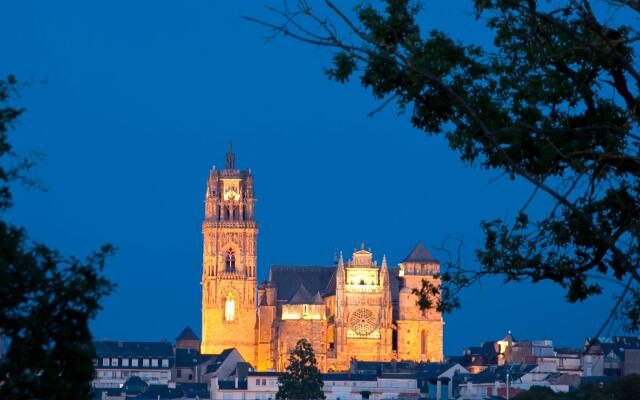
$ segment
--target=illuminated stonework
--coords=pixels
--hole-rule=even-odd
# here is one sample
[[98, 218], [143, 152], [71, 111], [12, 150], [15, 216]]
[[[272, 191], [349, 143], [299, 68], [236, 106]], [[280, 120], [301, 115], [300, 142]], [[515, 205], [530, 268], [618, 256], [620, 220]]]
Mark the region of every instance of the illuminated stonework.
[[235, 170], [235, 158], [230, 149], [225, 170], [212, 170], [208, 180], [205, 205], [202, 293], [202, 352], [206, 354], [218, 353], [227, 348], [236, 347], [245, 359], [259, 370], [282, 370], [287, 366], [289, 352], [300, 338], [306, 338], [313, 346], [319, 366], [323, 371], [345, 371], [352, 358], [367, 361], [411, 360], [420, 361], [442, 361], [443, 323], [441, 315], [433, 310], [421, 313], [411, 289], [420, 288], [423, 279], [438, 285], [439, 265], [422, 244], [417, 245], [398, 267], [389, 267], [384, 255], [380, 264], [373, 260], [373, 253], [362, 245], [346, 263], [341, 255], [332, 266], [271, 266], [268, 281], [256, 289], [256, 272], [257, 260], [256, 239], [258, 231], [254, 210], [255, 201], [251, 171]]
[[202, 226], [203, 238], [202, 313], [202, 336], [201, 351], [205, 354], [214, 354], [222, 352], [226, 348], [235, 347], [248, 362], [255, 364], [256, 340], [255, 336], [256, 314], [256, 263], [257, 257], [256, 240], [258, 228], [254, 215], [255, 199], [253, 189], [253, 177], [250, 171], [235, 170], [235, 156], [229, 148], [225, 170], [212, 169], [208, 178], [205, 199], [205, 219]]
[[366, 308], [360, 308], [353, 311], [350, 316], [349, 321], [349, 326], [352, 331], [359, 337], [366, 337], [373, 333], [377, 326], [377, 318], [372, 311]]

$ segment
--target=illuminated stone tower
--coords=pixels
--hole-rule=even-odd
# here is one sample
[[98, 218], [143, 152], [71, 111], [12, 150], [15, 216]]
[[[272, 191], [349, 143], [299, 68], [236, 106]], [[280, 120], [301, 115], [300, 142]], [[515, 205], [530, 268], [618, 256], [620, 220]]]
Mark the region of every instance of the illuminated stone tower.
[[336, 360], [328, 360], [329, 365], [336, 370], [343, 370], [348, 369], [349, 362], [353, 357], [363, 361], [390, 361], [392, 357], [392, 304], [389, 273], [385, 256], [380, 267], [373, 259], [371, 250], [364, 250], [364, 243], [359, 251], [354, 251], [352, 259], [345, 264], [341, 253], [336, 270], [335, 327], [335, 333], [328, 332], [329, 340], [335, 340]]
[[226, 159], [226, 168], [222, 170], [211, 169], [208, 179], [205, 200], [205, 217], [202, 227], [204, 244], [203, 250], [202, 301], [202, 339], [201, 350], [203, 354], [217, 354], [228, 348], [235, 347], [247, 362], [254, 364], [255, 360], [256, 326], [256, 269], [257, 253], [256, 242], [258, 227], [255, 218], [255, 198], [251, 171], [235, 169], [235, 157], [230, 144]]
[[399, 359], [421, 361], [439, 362], [443, 360], [443, 327], [444, 323], [440, 312], [433, 308], [424, 312], [416, 305], [417, 297], [412, 293], [412, 289], [421, 289], [423, 279], [428, 281], [435, 286], [440, 286], [440, 280], [433, 276], [439, 273], [440, 265], [421, 242], [411, 252], [400, 265], [399, 277], [401, 281], [401, 289], [399, 295], [399, 304], [397, 326], [397, 350]]

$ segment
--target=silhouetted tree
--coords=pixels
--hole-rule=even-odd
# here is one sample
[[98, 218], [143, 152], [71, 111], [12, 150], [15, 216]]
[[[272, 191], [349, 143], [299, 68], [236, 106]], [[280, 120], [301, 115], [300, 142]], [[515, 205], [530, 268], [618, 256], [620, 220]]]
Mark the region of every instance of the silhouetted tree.
[[548, 387], [533, 386], [527, 391], [523, 391], [513, 398], [519, 400], [638, 400], [640, 397], [640, 375], [636, 374], [632, 374], [624, 377], [617, 378], [605, 384], [589, 383], [580, 385], [580, 387], [567, 393], [555, 393]]
[[13, 76], [0, 80], [0, 161], [0, 230], [0, 331], [6, 345], [0, 361], [0, 399], [91, 399], [91, 382], [94, 372], [92, 360], [94, 354], [88, 324], [100, 308], [99, 302], [113, 287], [101, 274], [105, 259], [114, 250], [109, 246], [105, 246], [84, 260], [64, 256], [43, 244], [31, 241], [25, 230], [7, 222], [4, 216], [12, 204], [11, 184], [17, 181], [29, 182], [25, 174], [32, 160], [19, 158], [13, 151], [8, 138], [8, 133], [16, 119], [23, 113], [24, 109], [12, 107], [9, 102], [16, 93], [18, 83]]
[[[419, 3], [408, 0], [384, 0], [357, 6], [354, 13], [346, 12], [328, 0], [303, 0], [275, 9], [276, 22], [245, 17], [270, 28], [274, 32], [335, 51], [331, 67], [325, 70], [329, 78], [343, 83], [355, 77], [382, 102], [380, 109], [394, 100], [402, 111], [410, 113], [412, 125], [429, 134], [443, 134], [465, 164], [502, 171], [511, 179], [521, 178], [532, 185], [532, 194], [513, 220], [494, 219], [482, 222], [486, 243], [476, 252], [481, 268], [468, 268], [454, 259], [442, 274], [443, 287], [435, 293], [427, 284], [417, 295], [422, 296], [421, 307], [435, 305], [444, 312], [458, 307], [457, 292], [487, 275], [502, 275], [506, 281], [552, 281], [565, 288], [568, 301], [577, 302], [602, 292], [601, 281], [612, 281], [624, 288], [611, 314], [623, 309], [627, 329], [634, 330], [640, 326], [640, 139], [640, 73], [635, 46], [640, 36], [634, 27], [592, 9], [592, 0], [545, 2], [534, 0], [476, 0], [471, 3], [493, 33], [493, 47], [462, 44], [443, 32], [418, 23]], [[617, 15], [640, 16], [638, 1], [610, 0], [607, 6], [619, 9]], [[535, 196], [542, 194], [552, 202], [544, 214], [533, 218], [527, 208]]]
[[513, 398], [517, 400], [558, 400], [561, 398], [554, 391], [547, 387], [537, 386], [532, 386], [529, 390], [521, 392]]
[[279, 377], [279, 389], [276, 395], [276, 399], [289, 400], [299, 400], [306, 399], [313, 400], [326, 398], [323, 392], [323, 383], [321, 376], [311, 344], [305, 339], [300, 339], [290, 354], [289, 359], [289, 363], [284, 374]]
[[605, 385], [604, 390], [606, 395], [605, 398], [619, 400], [636, 400], [640, 399], [640, 374], [631, 374], [614, 380]]

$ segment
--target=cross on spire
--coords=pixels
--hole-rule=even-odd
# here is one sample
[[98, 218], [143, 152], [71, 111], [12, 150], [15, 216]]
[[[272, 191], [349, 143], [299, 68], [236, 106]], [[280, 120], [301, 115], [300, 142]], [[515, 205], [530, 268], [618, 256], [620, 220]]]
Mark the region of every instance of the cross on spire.
[[233, 152], [232, 145], [232, 141], [230, 141], [228, 151], [226, 155], [226, 169], [235, 169], [235, 155]]

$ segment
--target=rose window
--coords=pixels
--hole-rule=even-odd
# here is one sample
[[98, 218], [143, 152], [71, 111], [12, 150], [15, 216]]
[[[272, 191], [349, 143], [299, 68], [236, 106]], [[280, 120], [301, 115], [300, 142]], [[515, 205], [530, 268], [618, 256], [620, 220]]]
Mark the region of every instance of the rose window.
[[371, 334], [375, 329], [377, 324], [376, 318], [373, 312], [369, 310], [364, 308], [360, 308], [351, 313], [350, 320], [350, 326], [353, 331], [358, 335], [363, 336], [367, 336]]

